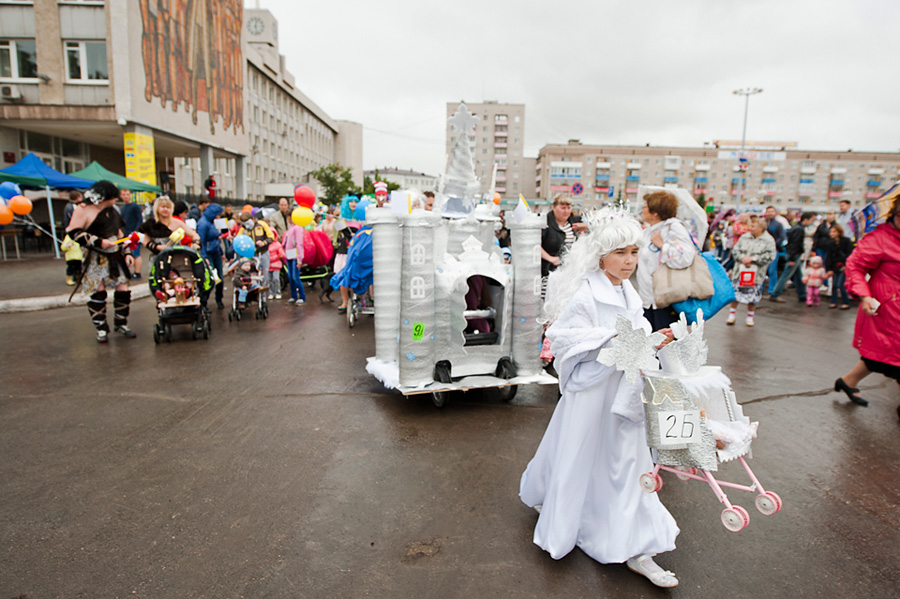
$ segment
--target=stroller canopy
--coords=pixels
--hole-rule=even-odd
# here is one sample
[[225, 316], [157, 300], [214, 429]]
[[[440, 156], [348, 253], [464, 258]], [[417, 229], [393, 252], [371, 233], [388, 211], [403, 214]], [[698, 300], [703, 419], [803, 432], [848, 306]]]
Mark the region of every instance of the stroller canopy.
[[154, 259], [149, 276], [149, 282], [151, 293], [161, 290], [164, 282], [174, 269], [179, 276], [185, 279], [193, 278], [198, 281], [198, 292], [203, 296], [207, 296], [212, 288], [212, 278], [205, 261], [198, 251], [185, 246], [176, 246], [162, 250]]

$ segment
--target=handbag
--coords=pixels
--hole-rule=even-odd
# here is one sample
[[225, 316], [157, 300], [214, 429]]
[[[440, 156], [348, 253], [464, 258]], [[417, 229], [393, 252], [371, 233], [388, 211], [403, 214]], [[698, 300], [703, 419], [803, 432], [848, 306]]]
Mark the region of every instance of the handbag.
[[705, 299], [688, 298], [684, 301], [675, 303], [671, 306], [676, 312], [685, 314], [688, 324], [693, 324], [697, 319], [697, 311], [702, 310], [704, 319], [710, 319], [724, 307], [736, 299], [734, 287], [728, 274], [723, 266], [716, 258], [714, 252], [702, 252], [702, 256], [706, 264], [714, 286], [714, 292], [712, 296]]
[[653, 284], [654, 302], [657, 307], [667, 307], [690, 298], [701, 299], [706, 299], [712, 296], [715, 290], [707, 261], [697, 253], [690, 266], [683, 269], [673, 269], [661, 263], [653, 275]]

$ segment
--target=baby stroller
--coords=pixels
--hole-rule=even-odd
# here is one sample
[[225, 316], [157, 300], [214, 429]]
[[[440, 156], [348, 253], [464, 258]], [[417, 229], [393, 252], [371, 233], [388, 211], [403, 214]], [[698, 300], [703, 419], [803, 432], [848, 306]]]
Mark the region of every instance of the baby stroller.
[[[232, 267], [234, 273], [233, 282], [233, 293], [232, 308], [228, 315], [229, 321], [238, 321], [242, 319], [244, 310], [254, 302], [258, 305], [255, 314], [256, 319], [266, 319], [268, 315], [267, 297], [268, 289], [264, 275], [259, 270], [259, 262], [257, 258], [243, 258]], [[241, 299], [242, 291], [246, 287], [246, 296]]]
[[206, 262], [199, 252], [189, 247], [177, 245], [163, 250], [153, 259], [149, 273], [149, 284], [151, 293], [157, 300], [158, 320], [153, 329], [153, 341], [158, 344], [163, 338], [168, 342], [172, 341], [172, 324], [191, 324], [192, 336], [195, 340], [201, 335], [208, 340], [211, 329], [209, 314], [205, 306], [213, 285], [212, 276]]
[[[663, 487], [659, 470], [671, 471], [681, 480], [698, 480], [708, 484], [716, 497], [725, 507], [721, 514], [721, 521], [729, 531], [737, 532], [749, 525], [749, 513], [741, 506], [732, 504], [723, 488], [755, 493], [755, 506], [762, 515], [771, 516], [782, 509], [782, 501], [777, 493], [766, 490], [747, 462], [758, 425], [745, 416], [737, 401], [729, 380], [717, 367], [705, 366], [706, 346], [702, 338], [703, 324], [701, 311], [698, 323], [690, 334], [685, 335], [686, 323], [683, 312], [680, 322], [672, 325], [677, 340], [658, 351], [662, 371], [645, 373], [645, 381], [642, 395], [648, 446], [654, 451], [654, 470], [640, 475], [639, 482], [644, 492], [653, 493]], [[715, 475], [720, 465], [732, 461], [739, 462], [752, 484], [739, 484], [717, 479]]]

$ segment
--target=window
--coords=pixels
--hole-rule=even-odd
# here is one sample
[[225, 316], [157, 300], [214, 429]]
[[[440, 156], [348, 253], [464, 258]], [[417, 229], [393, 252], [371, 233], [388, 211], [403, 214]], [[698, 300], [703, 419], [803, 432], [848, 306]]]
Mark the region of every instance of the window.
[[67, 74], [69, 81], [85, 81], [89, 80], [100, 81], [108, 81], [106, 43], [102, 41], [66, 41], [66, 50]]
[[34, 40], [0, 40], [0, 78], [37, 78], [36, 50]]

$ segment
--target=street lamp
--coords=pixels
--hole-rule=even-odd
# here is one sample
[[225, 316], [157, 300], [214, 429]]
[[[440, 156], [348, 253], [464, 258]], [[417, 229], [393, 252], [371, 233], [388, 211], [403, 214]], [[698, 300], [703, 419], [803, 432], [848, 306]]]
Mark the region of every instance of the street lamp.
[[733, 95], [740, 95], [745, 97], [745, 109], [743, 131], [740, 152], [738, 156], [738, 184], [736, 198], [736, 213], [740, 207], [743, 188], [744, 169], [743, 168], [744, 164], [743, 157], [745, 148], [747, 124], [747, 119], [749, 104], [749, 96], [763, 92], [763, 88], [744, 88], [733, 91]]

